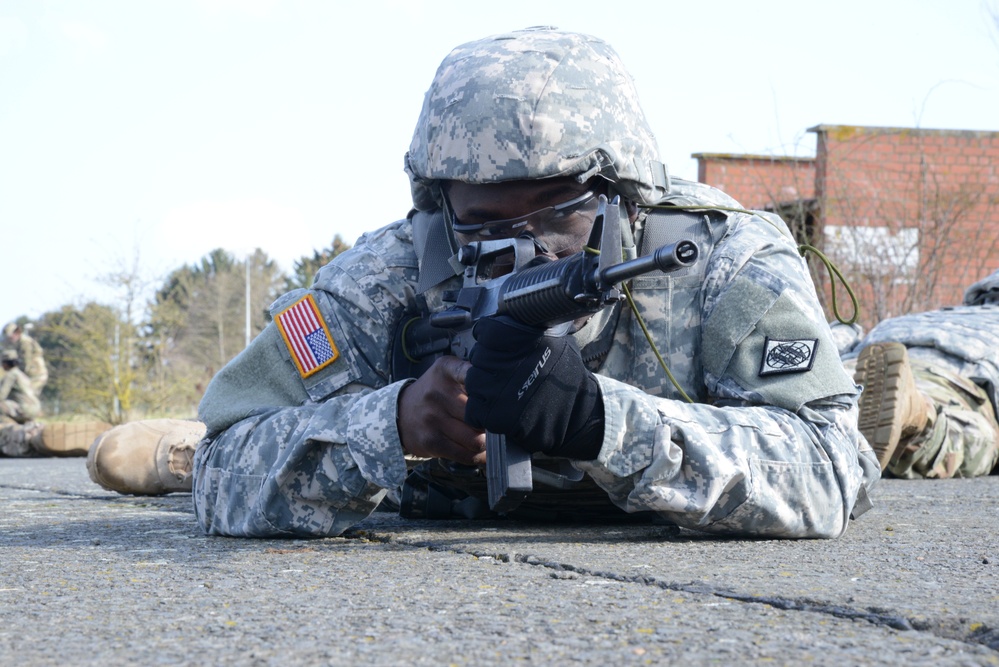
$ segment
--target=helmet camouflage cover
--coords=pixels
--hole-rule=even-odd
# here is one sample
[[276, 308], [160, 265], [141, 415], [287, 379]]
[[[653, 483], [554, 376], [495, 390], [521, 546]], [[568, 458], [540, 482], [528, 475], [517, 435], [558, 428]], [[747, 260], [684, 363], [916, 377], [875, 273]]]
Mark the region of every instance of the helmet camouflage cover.
[[575, 175], [581, 182], [597, 174], [613, 182], [624, 197], [646, 205], [660, 200], [669, 189], [666, 169], [659, 159], [655, 137], [648, 127], [631, 77], [610, 45], [592, 36], [546, 28], [534, 28], [483, 38], [457, 47], [443, 60], [425, 97], [405, 166], [411, 182], [414, 205], [423, 211], [439, 206], [439, 181], [454, 180], [477, 184]]

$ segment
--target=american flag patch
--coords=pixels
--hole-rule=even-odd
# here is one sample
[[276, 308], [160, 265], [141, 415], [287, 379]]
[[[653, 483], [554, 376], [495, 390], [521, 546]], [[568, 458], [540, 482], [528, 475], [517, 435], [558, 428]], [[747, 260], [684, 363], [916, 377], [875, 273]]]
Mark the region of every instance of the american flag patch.
[[311, 295], [307, 295], [276, 316], [275, 321], [301, 376], [306, 378], [332, 363], [339, 357], [339, 353]]

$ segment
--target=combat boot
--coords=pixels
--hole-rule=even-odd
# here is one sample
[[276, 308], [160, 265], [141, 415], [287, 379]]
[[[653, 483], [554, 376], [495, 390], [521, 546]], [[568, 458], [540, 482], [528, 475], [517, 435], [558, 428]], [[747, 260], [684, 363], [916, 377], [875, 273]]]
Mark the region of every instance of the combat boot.
[[900, 343], [874, 343], [864, 348], [858, 358], [854, 378], [855, 382], [864, 387], [859, 402], [858, 427], [876, 453], [883, 472], [893, 459], [903, 438], [908, 438], [920, 433], [926, 428], [935, 412], [932, 403], [917, 390], [911, 369], [906, 348]]
[[92, 480], [103, 488], [125, 494], [144, 495], [158, 495], [174, 492], [190, 492], [192, 488], [192, 468], [195, 448], [206, 432], [206, 427], [202, 422], [170, 419], [154, 419], [127, 423], [111, 429], [98, 437], [90, 447], [87, 460], [87, 469]]

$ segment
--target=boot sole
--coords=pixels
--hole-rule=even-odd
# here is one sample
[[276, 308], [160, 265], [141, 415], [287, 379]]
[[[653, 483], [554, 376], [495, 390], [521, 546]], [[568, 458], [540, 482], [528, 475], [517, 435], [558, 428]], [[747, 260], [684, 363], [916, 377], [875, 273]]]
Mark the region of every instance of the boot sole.
[[900, 400], [901, 394], [902, 369], [908, 357], [904, 345], [897, 343], [868, 345], [858, 359], [854, 380], [864, 388], [859, 401], [858, 427], [876, 453], [882, 470], [886, 469], [898, 449], [902, 431], [901, 416], [903, 405]]

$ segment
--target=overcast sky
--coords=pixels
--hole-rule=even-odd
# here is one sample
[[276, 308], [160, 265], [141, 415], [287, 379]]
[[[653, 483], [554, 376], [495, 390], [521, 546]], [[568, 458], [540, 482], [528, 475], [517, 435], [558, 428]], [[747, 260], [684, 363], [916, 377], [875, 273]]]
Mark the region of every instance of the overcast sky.
[[612, 2], [372, 0], [362, 2], [242, 0], [0, 0], [0, 224], [2, 228], [0, 323], [92, 299], [108, 302], [113, 296], [98, 279], [139, 259], [143, 277], [152, 284], [185, 263], [192, 263], [221, 246], [241, 256], [260, 246], [288, 270], [293, 260], [328, 245], [337, 232], [352, 243], [360, 233], [404, 216], [411, 202], [402, 164], [425, 91], [441, 59], [458, 43], [521, 27], [547, 25], [594, 34], [612, 43], [636, 78], [643, 105], [673, 175], [696, 178], [695, 152], [724, 152], [813, 156], [816, 124], [999, 130], [999, 35], [989, 9], [997, 0], [688, 1], [616, 0]]

